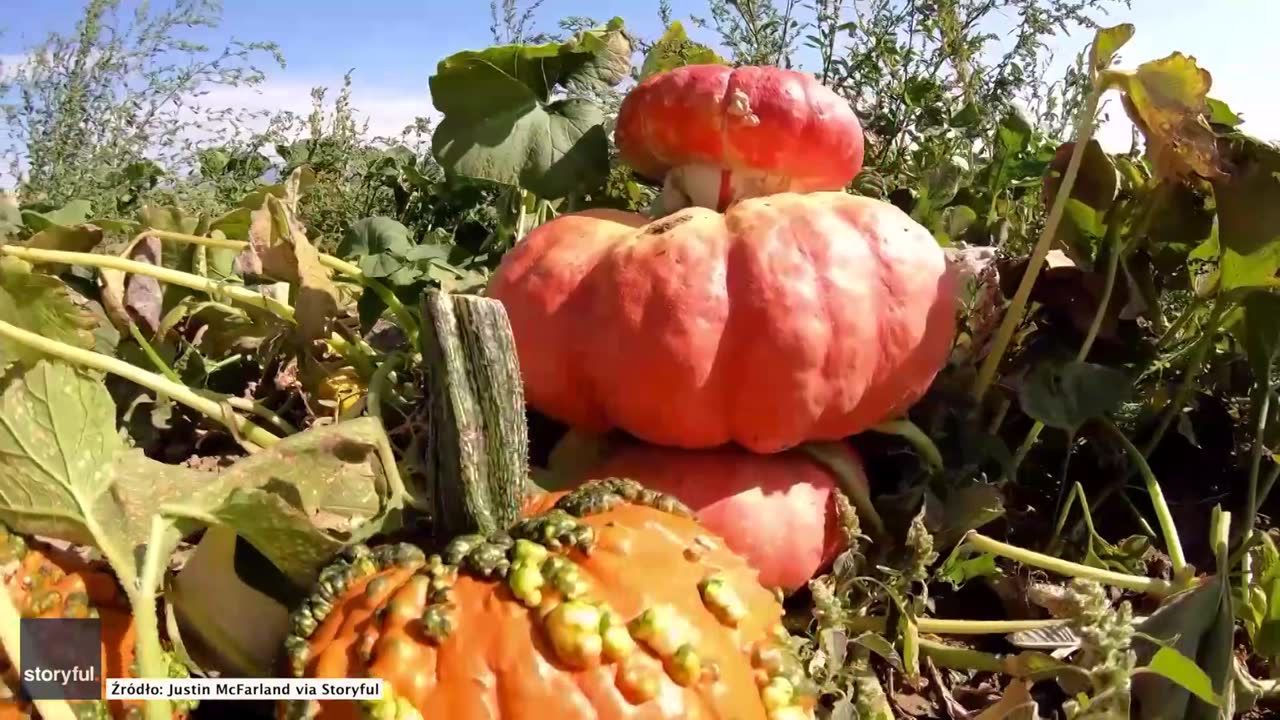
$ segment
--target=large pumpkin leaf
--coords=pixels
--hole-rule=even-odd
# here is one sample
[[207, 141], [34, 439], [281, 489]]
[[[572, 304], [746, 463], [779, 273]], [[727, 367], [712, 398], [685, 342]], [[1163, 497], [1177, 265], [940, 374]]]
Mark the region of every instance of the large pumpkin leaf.
[[[96, 316], [86, 307], [76, 302], [69, 287], [57, 277], [34, 272], [30, 264], [17, 258], [1, 257], [0, 262], [0, 321], [72, 346], [87, 349], [94, 348], [95, 342], [94, 331], [98, 324]], [[35, 364], [43, 355], [24, 345], [0, 339], [0, 369], [13, 362]]]
[[139, 450], [127, 448], [115, 428], [115, 406], [102, 380], [63, 363], [42, 361], [22, 372], [3, 390], [0, 406], [0, 520], [21, 533], [49, 536], [99, 548], [128, 588], [138, 580], [145, 551], [167, 555], [180, 539], [180, 533], [170, 525], [159, 539], [151, 535], [152, 518], [159, 503], [190, 495], [205, 478], [200, 472], [151, 460]]
[[1218, 214], [1217, 257], [1218, 289], [1224, 291], [1238, 288], [1272, 285], [1280, 265], [1280, 148], [1244, 135], [1236, 135], [1223, 140], [1224, 156], [1232, 171], [1213, 182]]
[[319, 426], [288, 438], [241, 461], [221, 473], [214, 482], [187, 498], [165, 505], [164, 512], [233, 528], [302, 588], [309, 587], [319, 569], [347, 544], [363, 540], [395, 520], [405, 498], [383, 461], [391, 455], [381, 423], [375, 418], [363, 417], [332, 425]]
[[660, 39], [654, 44], [646, 55], [640, 73], [641, 80], [655, 74], [688, 65], [709, 64], [728, 65], [727, 61], [708, 47], [693, 41], [689, 38], [682, 24], [678, 21], [672, 21]]
[[21, 211], [22, 222], [33, 232], [39, 232], [53, 226], [69, 227], [78, 225], [86, 222], [92, 213], [92, 206], [87, 200], [77, 200], [71, 201], [59, 208], [45, 211], [25, 210]]
[[1045, 362], [1033, 369], [1021, 387], [1019, 397], [1022, 409], [1029, 416], [1047, 426], [1073, 432], [1090, 419], [1102, 416], [1118, 407], [1132, 391], [1131, 379], [1122, 371], [1102, 365], [1074, 361], [1062, 363]]
[[432, 153], [446, 169], [464, 176], [524, 187], [550, 200], [602, 185], [608, 174], [608, 142], [603, 128], [604, 114], [595, 104], [580, 97], [552, 99], [557, 86], [579, 95], [601, 91], [619, 82], [629, 72], [631, 45], [616, 17], [605, 29], [579, 32], [566, 42], [533, 46], [511, 45], [458, 53], [442, 60], [429, 81], [433, 103], [444, 115], [432, 138]]

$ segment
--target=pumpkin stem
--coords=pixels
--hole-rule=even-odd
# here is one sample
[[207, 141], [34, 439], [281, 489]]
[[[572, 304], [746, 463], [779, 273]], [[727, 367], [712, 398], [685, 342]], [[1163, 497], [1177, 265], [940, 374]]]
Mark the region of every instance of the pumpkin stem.
[[429, 427], [424, 462], [434, 537], [441, 542], [460, 535], [478, 533], [486, 536], [516, 523], [528, 480], [528, 434], [524, 414], [524, 394], [512, 331], [505, 309], [498, 300], [431, 290], [424, 299], [422, 342]]

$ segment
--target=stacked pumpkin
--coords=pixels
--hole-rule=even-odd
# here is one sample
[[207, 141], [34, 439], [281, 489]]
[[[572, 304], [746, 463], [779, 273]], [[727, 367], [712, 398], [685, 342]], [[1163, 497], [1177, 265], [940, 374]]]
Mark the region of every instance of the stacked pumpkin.
[[955, 289], [942, 250], [928, 231], [890, 203], [844, 193], [843, 188], [862, 170], [863, 130], [848, 103], [807, 74], [774, 68], [698, 65], [656, 74], [638, 85], [620, 107], [615, 138], [621, 155], [640, 175], [664, 182], [658, 218], [612, 210], [592, 210], [566, 215], [540, 226], [506, 256], [487, 290], [510, 314], [528, 403], [541, 412], [588, 434], [621, 431], [629, 439], [581, 477], [624, 476], [679, 498], [760, 572], [760, 582], [790, 591], [802, 586], [832, 560], [841, 547], [833, 492], [867, 483], [860, 459], [842, 440], [901, 415], [923, 395], [948, 356], [955, 334]]

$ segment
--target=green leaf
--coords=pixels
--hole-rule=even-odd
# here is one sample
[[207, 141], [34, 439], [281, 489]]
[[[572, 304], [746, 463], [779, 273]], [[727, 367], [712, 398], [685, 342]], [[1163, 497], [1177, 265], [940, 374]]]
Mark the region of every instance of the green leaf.
[[[1097, 141], [1091, 139], [1086, 144], [1076, 178], [1069, 196], [1104, 214], [1113, 205], [1119, 185], [1119, 177], [1114, 163]], [[1058, 192], [1064, 174], [1075, 146], [1075, 142], [1067, 142], [1059, 146], [1047, 170], [1042, 189], [1042, 199], [1047, 212]]]
[[714, 64], [729, 65], [728, 61], [721, 57], [708, 47], [690, 40], [682, 24], [678, 21], [672, 21], [662, 36], [647, 53], [641, 68], [639, 79], [643, 80], [652, 75], [688, 65]]
[[1047, 426], [1073, 432], [1090, 419], [1103, 416], [1121, 405], [1132, 392], [1132, 379], [1121, 370], [1097, 364], [1072, 361], [1063, 363], [1044, 362], [1034, 368], [1020, 388], [1019, 397], [1021, 407], [1027, 415]]
[[1161, 647], [1155, 654], [1144, 670], [1158, 674], [1176, 683], [1189, 691], [1205, 702], [1217, 707], [1221, 701], [1215, 692], [1209, 675], [1186, 656], [1171, 647]]
[[[95, 332], [99, 319], [87, 308], [75, 302], [70, 287], [57, 277], [35, 272], [30, 264], [20, 259], [0, 256], [0, 320], [22, 329], [77, 348], [92, 349], [95, 345]], [[0, 370], [12, 362], [34, 364], [44, 356], [37, 351], [22, 344], [0, 339]]]
[[392, 457], [381, 423], [375, 418], [363, 417], [331, 425], [321, 425], [292, 436], [233, 465], [191, 497], [165, 505], [164, 512], [229, 527], [263, 553], [300, 588], [309, 588], [319, 571], [341, 548], [391, 528], [404, 501], [403, 491], [391, 477], [382, 460]]
[[1252, 639], [1255, 652], [1265, 658], [1271, 659], [1280, 656], [1280, 573], [1264, 577], [1261, 588], [1265, 596], [1265, 609], [1260, 620], [1256, 634]]
[[1256, 382], [1269, 383], [1273, 367], [1280, 353], [1280, 296], [1264, 291], [1253, 291], [1243, 301], [1244, 321], [1243, 342]]
[[965, 205], [956, 205], [945, 208], [940, 214], [938, 219], [933, 228], [933, 233], [940, 245], [948, 246], [963, 238], [965, 233], [978, 221], [977, 213], [971, 208]]
[[30, 210], [25, 210], [21, 212], [23, 222], [32, 232], [38, 232], [52, 226], [72, 227], [84, 223], [90, 216], [92, 212], [92, 205], [87, 200], [72, 200], [60, 208], [46, 212], [38, 212]]
[[1206, 98], [1206, 103], [1208, 107], [1207, 120], [1212, 124], [1233, 128], [1243, 124], [1244, 120], [1229, 107], [1225, 102], [1212, 98]]
[[954, 551], [937, 571], [937, 578], [951, 584], [953, 588], [958, 589], [970, 580], [982, 577], [1000, 576], [1000, 571], [996, 556], [990, 553], [962, 553], [956, 552], [964, 549], [964, 544], [956, 546]]
[[341, 257], [349, 260], [377, 254], [388, 253], [399, 258], [405, 258], [414, 245], [410, 237], [409, 231], [404, 225], [390, 217], [379, 216], [359, 219], [349, 227], [337, 248], [337, 254]]
[[444, 168], [459, 175], [527, 188], [543, 198], [553, 199], [600, 186], [608, 175], [608, 142], [603, 128], [604, 114], [595, 104], [578, 96], [552, 100], [553, 91], [558, 85], [576, 93], [600, 91], [621, 80], [629, 69], [630, 44], [616, 19], [604, 30], [582, 31], [566, 42], [534, 46], [511, 45], [458, 53], [443, 60], [429, 81], [434, 106], [445, 115], [432, 137], [432, 152]]
[[[1187, 664], [1166, 652], [1156, 669], [1148, 673], [1140, 670], [1133, 678], [1134, 697], [1141, 701], [1143, 718], [1186, 718], [1190, 720], [1208, 720], [1219, 716], [1218, 704], [1229, 694], [1234, 662], [1232, 649], [1235, 624], [1229, 588], [1220, 575], [1215, 575], [1193, 588], [1170, 598], [1142, 624], [1142, 635], [1135, 636], [1133, 645], [1139, 662], [1149, 667], [1165, 649], [1173, 650], [1205, 674], [1205, 678], [1197, 677], [1198, 673], [1182, 672]], [[1168, 669], [1172, 677], [1160, 671]]]
[[1094, 73], [1108, 68], [1111, 64], [1115, 55], [1134, 35], [1135, 28], [1133, 24], [1126, 23], [1116, 26], [1099, 29], [1090, 48], [1090, 66]]
[[967, 128], [975, 126], [981, 118], [980, 111], [977, 105], [972, 102], [968, 102], [959, 109], [951, 116], [950, 125], [954, 128]]
[[1274, 285], [1276, 273], [1280, 268], [1280, 149], [1256, 139], [1245, 136], [1235, 136], [1224, 142], [1226, 147], [1224, 155], [1231, 168], [1230, 173], [1213, 181], [1218, 215], [1218, 270], [1220, 274], [1220, 290], [1227, 291], [1238, 288]]
[[[191, 495], [208, 478], [202, 473], [178, 466], [166, 465], [147, 458], [140, 450], [127, 448], [117, 432], [115, 407], [103, 381], [62, 362], [42, 361], [26, 369], [6, 387], [0, 399], [0, 455], [6, 459], [0, 466], [0, 520], [20, 533], [42, 535], [100, 548], [128, 589], [136, 582], [158, 504]], [[181, 537], [171, 526], [163, 535], [163, 545], [146, 549], [167, 556]]]

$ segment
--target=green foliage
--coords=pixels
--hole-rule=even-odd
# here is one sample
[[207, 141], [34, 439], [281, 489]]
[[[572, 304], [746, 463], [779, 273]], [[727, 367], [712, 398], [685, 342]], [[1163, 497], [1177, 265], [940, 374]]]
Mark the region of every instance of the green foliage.
[[[572, 193], [595, 189], [608, 174], [608, 148], [601, 109], [580, 95], [612, 87], [629, 74], [631, 45], [622, 28], [622, 19], [615, 18], [602, 30], [582, 31], [566, 42], [532, 46], [501, 46], [478, 52], [464, 51], [443, 60], [430, 80], [433, 103], [445, 115], [432, 140], [433, 153], [442, 166], [461, 175], [526, 188], [546, 199], [559, 199]], [[567, 97], [552, 99], [557, 87], [568, 93]]]

